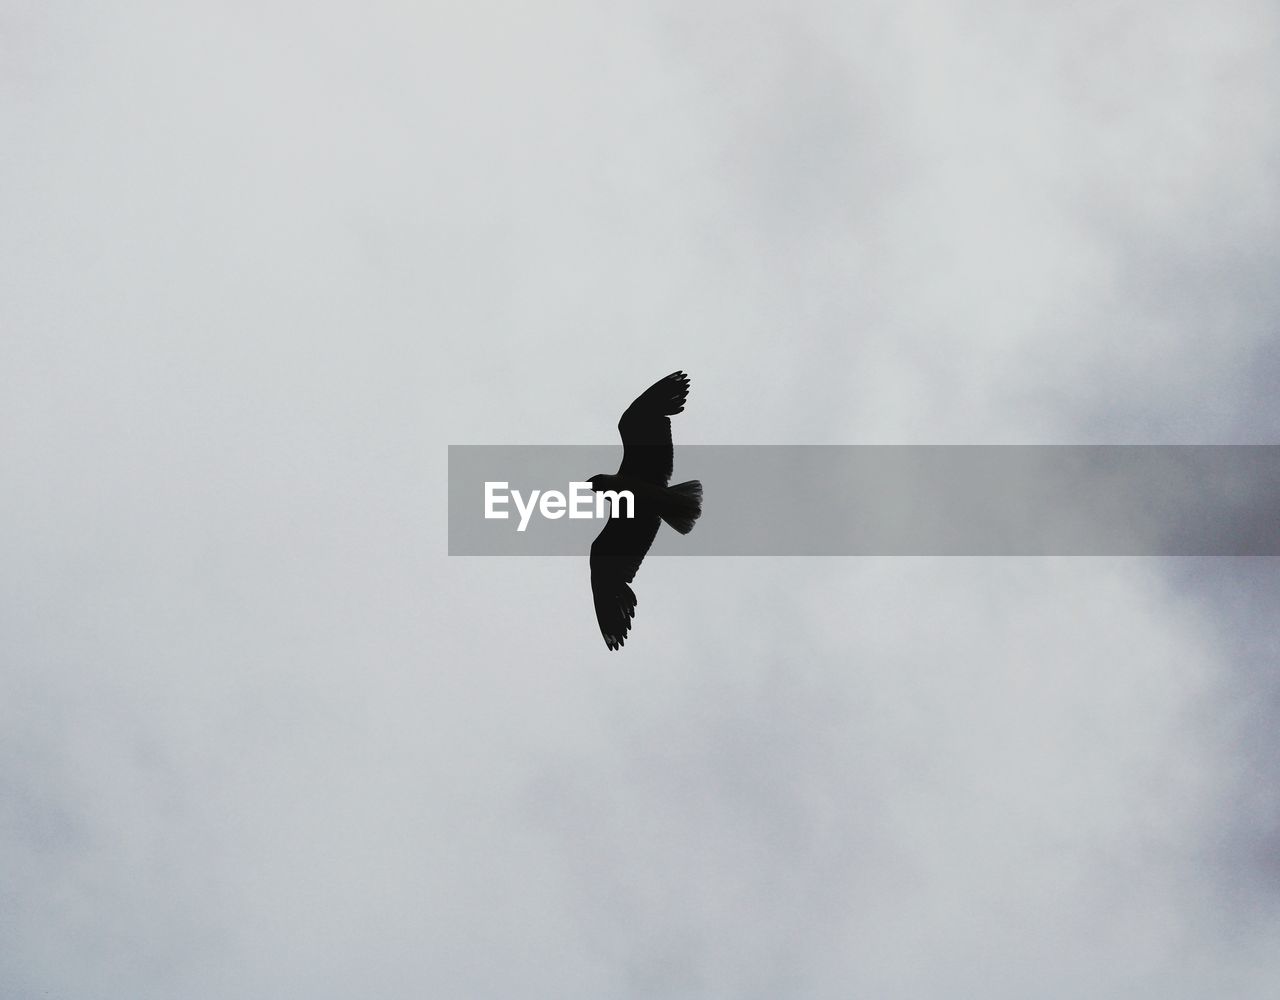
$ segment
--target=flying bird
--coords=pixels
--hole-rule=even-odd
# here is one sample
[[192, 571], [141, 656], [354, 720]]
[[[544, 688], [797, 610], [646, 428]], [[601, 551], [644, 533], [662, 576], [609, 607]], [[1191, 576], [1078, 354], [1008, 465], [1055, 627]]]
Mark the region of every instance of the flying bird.
[[617, 424], [624, 447], [623, 461], [615, 475], [596, 474], [589, 480], [594, 491], [630, 491], [634, 498], [630, 517], [620, 516], [622, 503], [612, 498], [610, 518], [591, 546], [590, 565], [593, 600], [599, 626], [609, 651], [621, 648], [628, 633], [638, 600], [630, 585], [663, 520], [682, 535], [691, 531], [701, 512], [702, 486], [697, 479], [669, 486], [674, 464], [670, 416], [683, 411], [690, 383], [687, 375], [680, 370], [656, 382], [631, 403]]

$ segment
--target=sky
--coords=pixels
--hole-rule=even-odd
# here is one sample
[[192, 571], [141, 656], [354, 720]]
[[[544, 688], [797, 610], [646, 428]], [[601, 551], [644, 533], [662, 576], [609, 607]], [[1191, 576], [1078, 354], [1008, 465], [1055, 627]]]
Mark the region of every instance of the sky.
[[78, 1000], [490, 997], [1269, 998], [1280, 984], [1280, 687], [1274, 626], [1280, 571], [1273, 559], [1035, 558], [658, 558], [640, 570], [638, 619], [623, 651], [606, 652], [592, 616], [585, 559], [447, 557], [448, 444], [611, 444], [619, 412], [644, 386], [679, 368], [693, 381], [675, 441], [688, 444], [1270, 444], [1279, 435], [1280, 13], [1263, 0], [1192, 3], [497, 3], [44, 3], [0, 2], [0, 901], [0, 995]]

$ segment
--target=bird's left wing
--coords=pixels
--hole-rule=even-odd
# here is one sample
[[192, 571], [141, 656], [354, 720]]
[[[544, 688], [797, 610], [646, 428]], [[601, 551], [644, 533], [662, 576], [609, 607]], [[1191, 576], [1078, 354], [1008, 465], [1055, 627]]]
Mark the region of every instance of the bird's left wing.
[[670, 415], [682, 412], [689, 390], [689, 377], [680, 370], [658, 381], [634, 400], [621, 417], [618, 426], [624, 446], [624, 456], [618, 475], [634, 477], [663, 486], [668, 485], [673, 469], [673, 452]]

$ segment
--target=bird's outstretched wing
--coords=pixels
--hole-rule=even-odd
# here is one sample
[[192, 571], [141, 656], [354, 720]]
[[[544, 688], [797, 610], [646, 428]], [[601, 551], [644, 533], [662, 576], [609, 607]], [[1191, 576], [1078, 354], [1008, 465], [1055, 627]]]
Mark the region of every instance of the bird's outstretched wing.
[[622, 415], [618, 427], [624, 446], [624, 457], [618, 473], [661, 485], [668, 485], [673, 469], [673, 453], [670, 416], [683, 410], [689, 388], [689, 377], [680, 370], [656, 382], [639, 396]]
[[621, 647], [629, 630], [637, 602], [634, 592], [629, 586], [655, 537], [660, 523], [659, 517], [637, 511], [633, 518], [611, 517], [592, 544], [590, 559], [592, 594], [598, 622], [607, 646], [611, 650]]

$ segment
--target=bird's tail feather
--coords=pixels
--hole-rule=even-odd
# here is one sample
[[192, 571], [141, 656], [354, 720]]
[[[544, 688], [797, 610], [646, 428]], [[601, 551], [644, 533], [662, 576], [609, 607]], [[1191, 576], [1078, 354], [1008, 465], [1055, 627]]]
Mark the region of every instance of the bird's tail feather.
[[698, 479], [666, 487], [664, 501], [660, 514], [663, 520], [681, 534], [688, 534], [701, 514], [702, 506], [702, 485]]

